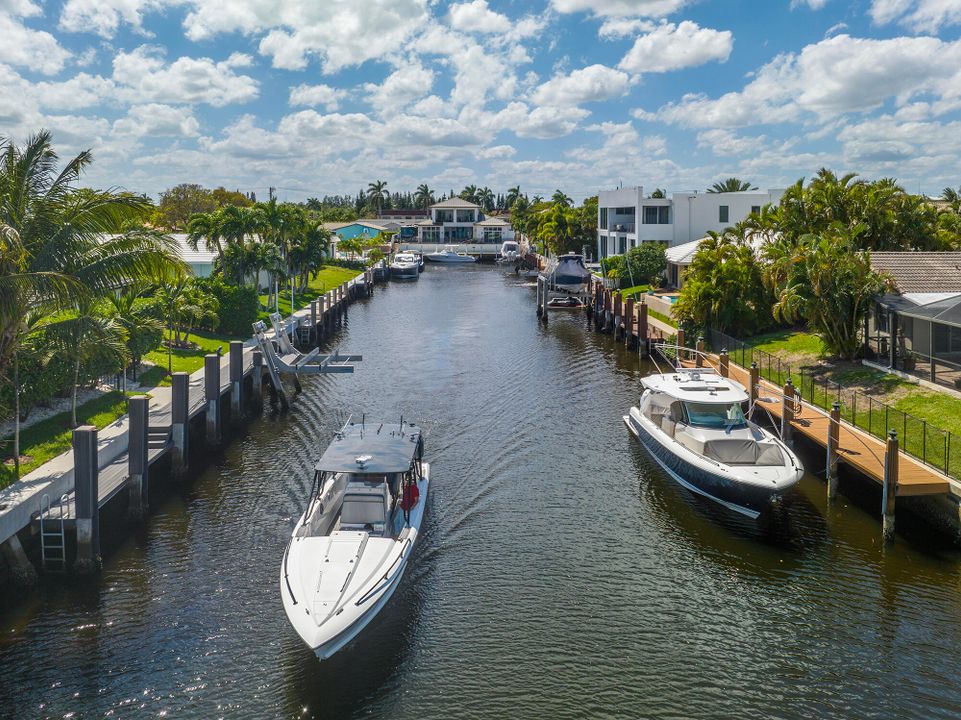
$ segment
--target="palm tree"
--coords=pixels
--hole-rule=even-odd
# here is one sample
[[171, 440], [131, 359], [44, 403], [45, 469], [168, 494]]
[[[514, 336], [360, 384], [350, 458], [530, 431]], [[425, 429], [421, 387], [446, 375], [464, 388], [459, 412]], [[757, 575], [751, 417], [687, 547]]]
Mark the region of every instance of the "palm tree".
[[514, 204], [521, 195], [520, 185], [512, 187], [508, 190], [505, 203], [508, 210], [512, 208]]
[[552, 197], [552, 203], [557, 204], [563, 205], [570, 208], [573, 204], [573, 200], [562, 191], [560, 189], [556, 189]]
[[666, 198], [666, 191], [660, 188], [656, 188], [650, 195], [651, 199], [662, 199]]
[[221, 210], [220, 209], [210, 212], [193, 214], [187, 222], [187, 242], [194, 250], [198, 249], [200, 241], [204, 241], [205, 247], [208, 252], [216, 251], [221, 265], [224, 259], [224, 252], [222, 242], [223, 238], [221, 224], [223, 216]]
[[389, 197], [386, 181], [375, 181], [368, 184], [368, 197], [374, 200], [379, 215], [382, 209], [384, 199]]
[[435, 202], [434, 195], [434, 191], [430, 189], [427, 184], [422, 184], [418, 186], [414, 196], [415, 202], [419, 207], [427, 208]]
[[126, 345], [135, 379], [140, 360], [145, 353], [155, 348], [162, 342], [164, 325], [161, 319], [155, 315], [154, 308], [144, 302], [145, 287], [133, 285], [120, 292], [107, 295], [108, 313], [125, 332], [127, 336]]
[[747, 181], [743, 181], [735, 177], [730, 177], [723, 181], [714, 183], [706, 192], [715, 194], [722, 193], [741, 192], [755, 190], [758, 188]]
[[542, 202], [543, 202], [543, 196], [536, 194], [535, 194], [531, 200], [531, 204], [536, 204]]
[[[186, 266], [178, 257], [171, 239], [158, 233], [142, 230], [122, 232], [127, 228], [142, 222], [153, 206], [147, 198], [124, 192], [78, 189], [77, 183], [93, 157], [86, 150], [58, 169], [59, 159], [52, 147], [50, 132], [40, 131], [20, 147], [0, 137], [0, 377], [6, 377], [12, 365], [17, 376], [16, 353], [27, 329], [26, 318], [39, 314], [53, 316], [58, 313], [78, 312], [85, 304], [138, 280], [154, 280], [186, 272]], [[18, 381], [14, 382], [15, 394], [19, 392]]]
[[956, 190], [950, 187], [945, 187], [940, 198], [949, 203], [952, 208], [955, 212], [959, 212], [959, 208], [961, 208], [961, 187]]
[[471, 184], [464, 188], [458, 196], [463, 199], [473, 203], [478, 203], [478, 189], [476, 185]]
[[489, 187], [485, 187], [482, 189], [477, 191], [476, 195], [478, 204], [482, 205], [483, 209], [488, 212], [489, 212], [493, 209], [495, 197], [493, 192]]

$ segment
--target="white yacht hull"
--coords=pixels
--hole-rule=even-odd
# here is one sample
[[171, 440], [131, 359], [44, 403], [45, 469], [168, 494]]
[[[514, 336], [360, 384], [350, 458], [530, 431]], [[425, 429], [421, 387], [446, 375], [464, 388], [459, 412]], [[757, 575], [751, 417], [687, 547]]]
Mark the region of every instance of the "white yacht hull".
[[476, 262], [475, 258], [471, 256], [461, 256], [435, 255], [429, 254], [424, 257], [429, 262], [449, 264], [467, 264]]
[[[664, 433], [636, 407], [632, 407], [629, 415], [623, 416], [624, 423], [658, 464], [677, 482], [691, 492], [709, 499], [728, 509], [755, 520], [779, 501], [784, 494], [799, 481], [803, 474], [800, 463], [786, 446], [780, 445], [790, 464], [759, 469], [752, 466], [730, 466], [707, 459], [688, 449]], [[757, 477], [751, 478], [752, 471]]]
[[[325, 539], [293, 536], [285, 552], [280, 572], [280, 590], [288, 619], [300, 637], [322, 661], [327, 659], [342, 649], [362, 632], [388, 602], [400, 584], [421, 533], [428, 501], [429, 481], [429, 463], [423, 463], [423, 477], [418, 481], [419, 501], [410, 511], [409, 528], [396, 539], [389, 539], [392, 547], [380, 557], [372, 568], [364, 568], [367, 545], [362, 539], [364, 550], [350, 561], [351, 567], [343, 563], [339, 566], [320, 566], [316, 547], [303, 542]], [[333, 576], [340, 591], [338, 598], [318, 597], [323, 589], [325, 573]], [[346, 543], [366, 533], [347, 533]], [[331, 533], [327, 547], [328, 554], [338, 533]], [[325, 613], [325, 618], [319, 624], [313, 619], [315, 614]], [[305, 521], [302, 515], [297, 525]], [[369, 538], [376, 542], [384, 538]], [[341, 577], [345, 578], [340, 588]]]
[[409, 265], [405, 264], [401, 265], [392, 265], [390, 269], [390, 278], [396, 280], [417, 280], [420, 272], [418, 265], [419, 264], [413, 263]]

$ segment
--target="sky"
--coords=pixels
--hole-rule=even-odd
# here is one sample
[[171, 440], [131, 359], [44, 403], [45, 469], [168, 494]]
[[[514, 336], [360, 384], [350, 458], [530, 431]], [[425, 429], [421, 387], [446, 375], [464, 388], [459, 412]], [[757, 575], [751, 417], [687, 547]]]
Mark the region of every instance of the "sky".
[[961, 0], [234, 0], [0, 0], [0, 136], [21, 142], [42, 127], [50, 130], [62, 158], [90, 148], [95, 160], [84, 183], [151, 194], [185, 181], [237, 189], [265, 198], [270, 185], [287, 201], [356, 192], [373, 180], [386, 180], [390, 190], [412, 190], [424, 182], [439, 193], [474, 184], [502, 192], [517, 184], [531, 196], [561, 188], [576, 200], [620, 185], [683, 191], [701, 189], [732, 174], [764, 188], [781, 188], [824, 167], [872, 178], [895, 177], [910, 191], [934, 194], [961, 183]]

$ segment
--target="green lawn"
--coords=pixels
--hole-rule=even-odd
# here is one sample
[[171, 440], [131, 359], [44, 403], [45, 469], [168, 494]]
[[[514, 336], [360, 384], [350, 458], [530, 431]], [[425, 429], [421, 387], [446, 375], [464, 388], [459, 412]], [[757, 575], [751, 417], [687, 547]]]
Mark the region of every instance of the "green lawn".
[[797, 362], [807, 360], [814, 362], [825, 356], [825, 350], [821, 339], [815, 334], [792, 329], [786, 329], [763, 334], [748, 338], [746, 342], [765, 352], [773, 354], [786, 359], [793, 359]]
[[677, 324], [674, 319], [664, 314], [654, 310], [649, 307], [648, 310], [648, 315], [669, 325], [676, 328]]
[[[30, 458], [21, 464], [21, 476], [22, 476], [71, 448], [70, 412], [66, 411], [36, 423], [22, 430], [20, 439], [21, 455]], [[121, 392], [114, 391], [80, 405], [77, 410], [78, 422], [82, 425], [94, 425], [101, 429], [112, 423], [127, 412], [127, 395]], [[12, 459], [13, 440], [11, 436], [0, 441], [0, 456], [4, 460], [0, 470], [0, 488], [5, 487], [15, 480]], [[128, 393], [133, 396], [139, 393]]]
[[[335, 266], [326, 266], [318, 273], [317, 277], [310, 280], [306, 291], [295, 293], [297, 310], [308, 306], [311, 301], [319, 297], [328, 291], [354, 278], [363, 271]], [[289, 289], [280, 289], [279, 310], [282, 316], [286, 317], [292, 314]], [[268, 309], [262, 310], [261, 319], [267, 320], [269, 313], [275, 311], [273, 305]], [[265, 294], [260, 296], [261, 307], [266, 308], [268, 296]]]
[[649, 285], [643, 284], [621, 289], [618, 292], [624, 297], [632, 297], [636, 300], [640, 294], [646, 294], [650, 287]]
[[[204, 356], [209, 353], [216, 353], [221, 346], [225, 355], [228, 351], [230, 341], [238, 339], [227, 336], [203, 332], [190, 333], [189, 341], [197, 345], [194, 349], [172, 349], [171, 354], [171, 364], [172, 372], [183, 372], [192, 373], [202, 368], [204, 363]], [[157, 366], [146, 371], [140, 376], [139, 380], [142, 386], [147, 387], [157, 385], [169, 385], [170, 381], [166, 374], [168, 365], [167, 347], [160, 347], [148, 353], [144, 359], [148, 360]]]

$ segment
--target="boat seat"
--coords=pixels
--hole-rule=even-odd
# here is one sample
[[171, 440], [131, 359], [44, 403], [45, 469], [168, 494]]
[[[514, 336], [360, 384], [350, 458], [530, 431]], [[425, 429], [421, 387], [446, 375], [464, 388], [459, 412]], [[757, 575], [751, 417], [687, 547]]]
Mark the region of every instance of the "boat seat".
[[727, 439], [723, 440], [715, 440], [705, 443], [704, 452], [705, 456], [722, 463], [732, 465], [758, 465], [775, 466], [784, 464], [784, 458], [780, 449], [776, 444], [770, 443], [761, 444], [752, 440]]

